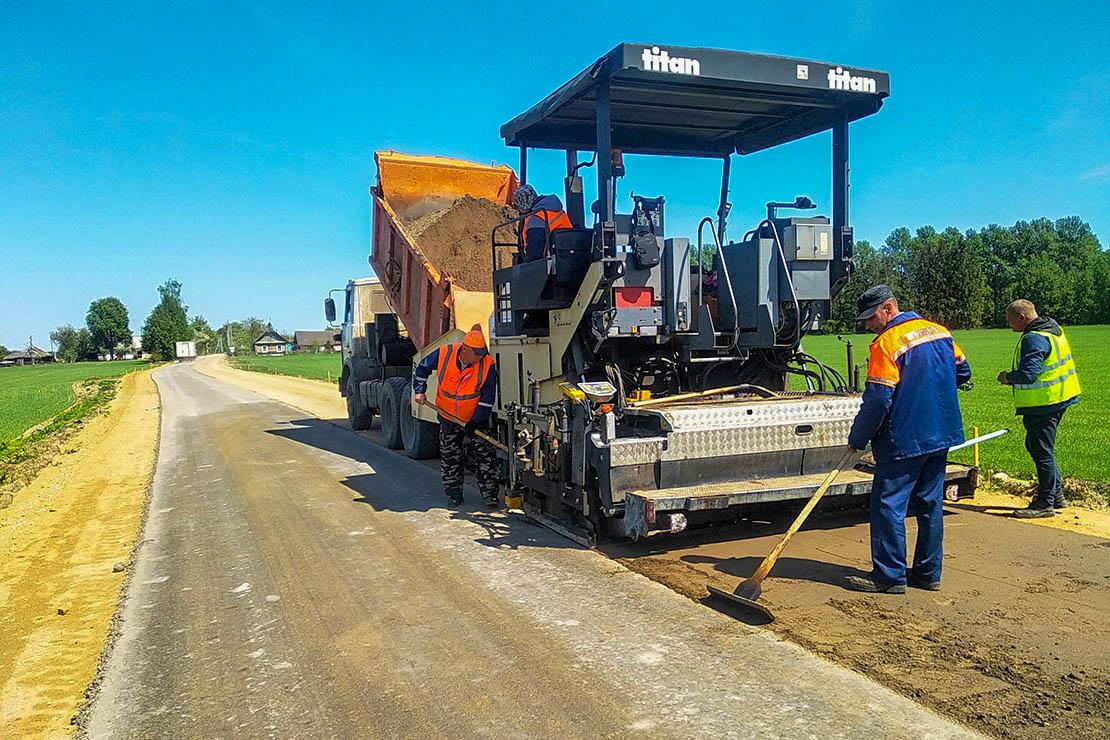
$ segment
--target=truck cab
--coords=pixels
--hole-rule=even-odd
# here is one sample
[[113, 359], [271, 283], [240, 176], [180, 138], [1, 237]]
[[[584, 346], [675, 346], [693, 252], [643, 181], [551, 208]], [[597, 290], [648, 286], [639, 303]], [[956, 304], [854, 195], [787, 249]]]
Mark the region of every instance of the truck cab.
[[[342, 361], [342, 369], [338, 382], [341, 395], [347, 399], [348, 420], [354, 430], [369, 429], [375, 414], [381, 414], [380, 394], [376, 387], [367, 385], [375, 381], [379, 383], [391, 377], [406, 377], [411, 370], [411, 358], [415, 349], [409, 340], [404, 327], [391, 309], [380, 280], [374, 277], [350, 279], [342, 291], [344, 307], [340, 328]], [[328, 321], [333, 324], [337, 318], [335, 300], [329, 296], [325, 301], [325, 314]]]

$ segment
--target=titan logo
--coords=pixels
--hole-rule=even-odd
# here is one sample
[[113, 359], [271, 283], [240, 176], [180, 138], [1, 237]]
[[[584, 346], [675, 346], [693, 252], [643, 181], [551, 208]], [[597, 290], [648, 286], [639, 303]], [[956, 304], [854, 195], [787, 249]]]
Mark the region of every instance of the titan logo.
[[700, 76], [700, 63], [698, 59], [678, 57], [671, 57], [666, 50], [661, 50], [658, 46], [642, 50], [642, 68], [647, 71], [666, 72], [677, 74]]
[[876, 80], [870, 77], [858, 76], [854, 76], [848, 71], [840, 67], [828, 71], [828, 77], [829, 89], [859, 92], [875, 93], [877, 91]]

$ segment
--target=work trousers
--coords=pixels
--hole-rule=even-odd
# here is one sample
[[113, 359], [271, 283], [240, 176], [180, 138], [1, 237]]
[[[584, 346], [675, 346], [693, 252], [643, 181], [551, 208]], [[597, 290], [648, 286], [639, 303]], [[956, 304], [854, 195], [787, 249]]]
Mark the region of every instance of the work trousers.
[[912, 502], [918, 528], [913, 564], [913, 578], [928, 582], [940, 581], [943, 551], [943, 496], [947, 458], [947, 449], [940, 452], [877, 464], [872, 485], [870, 512], [871, 542], [874, 580], [884, 584], [905, 584], [907, 580], [907, 560], [905, 518]]
[[1036, 468], [1038, 484], [1033, 502], [1038, 505], [1063, 507], [1065, 503], [1063, 488], [1063, 480], [1055, 457], [1054, 448], [1059, 424], [1067, 407], [1045, 414], [1028, 414], [1021, 416], [1026, 431], [1025, 446], [1033, 461]]
[[499, 474], [499, 468], [494, 448], [486, 442], [466, 433], [463, 427], [450, 421], [440, 418], [439, 423], [440, 453], [441, 470], [445, 494], [452, 500], [461, 501], [463, 497], [463, 485], [467, 458], [473, 464], [479, 490], [483, 498], [487, 500], [496, 499]]

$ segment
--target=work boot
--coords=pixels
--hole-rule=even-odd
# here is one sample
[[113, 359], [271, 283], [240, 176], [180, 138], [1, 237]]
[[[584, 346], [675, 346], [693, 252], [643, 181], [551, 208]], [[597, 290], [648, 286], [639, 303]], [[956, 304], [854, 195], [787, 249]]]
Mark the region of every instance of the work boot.
[[1045, 518], [1049, 518], [1055, 516], [1055, 511], [1052, 503], [1041, 499], [1034, 499], [1027, 508], [1014, 511], [1012, 517], [1022, 519]]
[[906, 590], [906, 585], [897, 583], [885, 583], [879, 582], [868, 576], [857, 576], [853, 575], [846, 578], [845, 587], [850, 590], [872, 593], [905, 594]]
[[910, 574], [907, 579], [908, 586], [919, 589], [930, 591], [941, 591], [941, 582], [938, 580], [935, 581], [926, 579]]
[[461, 492], [447, 491], [445, 493], [448, 499], [451, 504], [457, 506], [462, 504], [464, 500]]
[[1053, 508], [1057, 510], [1063, 509], [1068, 507], [1068, 503], [1062, 491], [1062, 490], [1056, 493], [1053, 500]]

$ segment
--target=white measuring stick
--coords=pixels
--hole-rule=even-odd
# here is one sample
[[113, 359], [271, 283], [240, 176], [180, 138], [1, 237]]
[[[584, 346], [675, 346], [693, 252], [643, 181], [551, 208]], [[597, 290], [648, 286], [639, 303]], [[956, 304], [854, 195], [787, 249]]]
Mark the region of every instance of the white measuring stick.
[[949, 448], [949, 452], [956, 451], [973, 445], [982, 442], [1002, 436], [1010, 431], [1007, 429], [1001, 429], [966, 441], [956, 446]]

